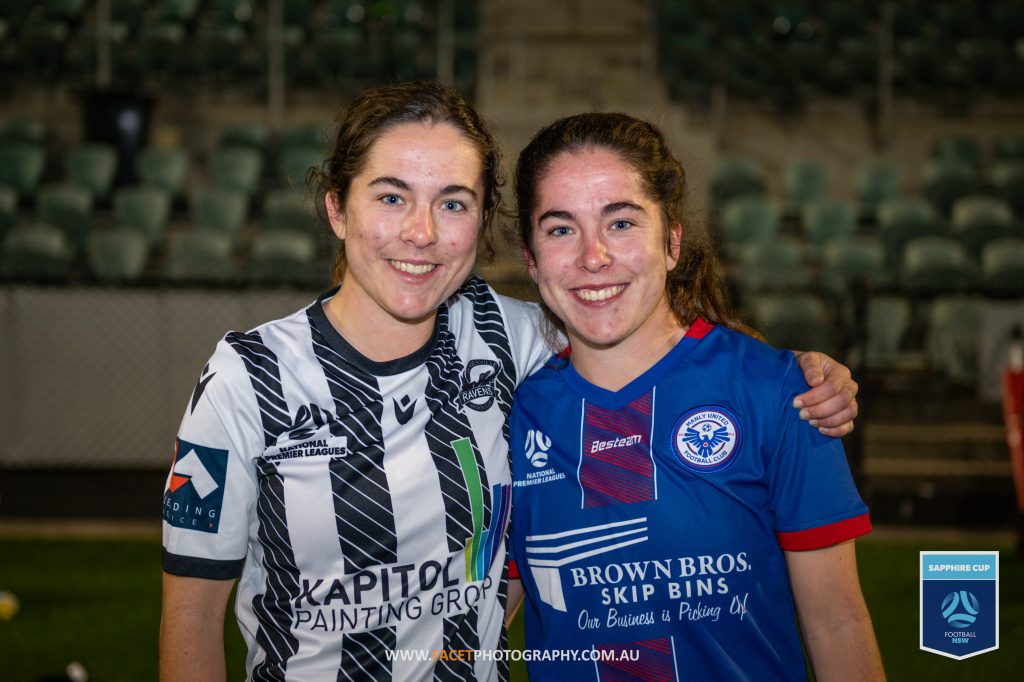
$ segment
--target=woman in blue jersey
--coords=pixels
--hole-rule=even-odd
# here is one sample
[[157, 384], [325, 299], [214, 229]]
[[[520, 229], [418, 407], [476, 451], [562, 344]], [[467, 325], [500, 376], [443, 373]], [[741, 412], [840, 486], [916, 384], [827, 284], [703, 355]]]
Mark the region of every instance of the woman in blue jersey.
[[[343, 116], [332, 151], [318, 177], [327, 218], [340, 243], [333, 290], [289, 317], [225, 336], [208, 362], [185, 410], [164, 495], [164, 597], [161, 630], [161, 677], [168, 681], [224, 678], [223, 622], [231, 588], [237, 583], [236, 615], [248, 648], [246, 666], [249, 679], [502, 679], [505, 662], [465, 656], [465, 650], [495, 650], [504, 645], [505, 535], [511, 496], [506, 424], [515, 387], [550, 355], [540, 333], [537, 307], [499, 296], [472, 273], [478, 247], [498, 208], [499, 154], [493, 137], [472, 107], [455, 91], [434, 83], [382, 86], [360, 95]], [[805, 409], [838, 435], [850, 429], [856, 388], [846, 369], [817, 354], [800, 357], [818, 386], [804, 395]]]
[[698, 227], [683, 223], [684, 172], [655, 126], [623, 114], [582, 114], [557, 121], [539, 132], [520, 155], [515, 177], [520, 231], [531, 274], [553, 322], [569, 339], [569, 351], [524, 381], [516, 395], [511, 421], [513, 484], [512, 551], [526, 591], [527, 648], [549, 652], [528, 664], [532, 679], [586, 680], [791, 679], [806, 677], [800, 633], [818, 680], [877, 680], [885, 676], [857, 576], [853, 539], [870, 530], [866, 508], [853, 485], [841, 444], [802, 423], [789, 405], [807, 387], [790, 354], [767, 347], [731, 315], [722, 296], [715, 259]]

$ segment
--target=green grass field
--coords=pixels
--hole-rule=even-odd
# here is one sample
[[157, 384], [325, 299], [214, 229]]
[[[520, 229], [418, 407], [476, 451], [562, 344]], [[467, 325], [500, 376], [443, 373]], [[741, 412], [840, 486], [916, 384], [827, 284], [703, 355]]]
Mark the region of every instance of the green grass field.
[[[27, 682], [58, 674], [74, 659], [86, 666], [92, 682], [104, 682], [156, 680], [157, 674], [157, 638], [160, 596], [159, 540], [99, 540], [0, 538], [0, 590], [12, 591], [21, 601], [21, 611], [10, 621], [0, 621], [0, 681]], [[1024, 561], [1014, 555], [1009, 544], [880, 538], [861, 541], [858, 548], [862, 584], [872, 614], [890, 680], [958, 682], [1013, 679], [1024, 669]], [[1000, 549], [1000, 650], [961, 661], [957, 661], [918, 650], [918, 551], [931, 549], [942, 550]], [[229, 680], [244, 678], [244, 648], [233, 619], [227, 626]], [[512, 645], [521, 644], [521, 633], [512, 632]], [[521, 670], [513, 669], [513, 679], [526, 679]]]

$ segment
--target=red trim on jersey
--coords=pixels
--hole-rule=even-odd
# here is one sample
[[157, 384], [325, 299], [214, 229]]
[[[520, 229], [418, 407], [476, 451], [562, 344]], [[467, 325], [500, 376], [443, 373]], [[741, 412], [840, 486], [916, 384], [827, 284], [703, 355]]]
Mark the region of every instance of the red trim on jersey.
[[867, 534], [872, 528], [868, 514], [859, 516], [822, 526], [799, 531], [776, 533], [778, 543], [783, 550], [790, 551], [802, 551], [825, 548], [856, 537]]
[[520, 575], [517, 562], [514, 560], [509, 560], [508, 565], [508, 579], [520, 579]]
[[714, 325], [708, 323], [702, 318], [696, 318], [691, 324], [685, 336], [688, 338], [700, 339], [706, 336], [714, 327]]

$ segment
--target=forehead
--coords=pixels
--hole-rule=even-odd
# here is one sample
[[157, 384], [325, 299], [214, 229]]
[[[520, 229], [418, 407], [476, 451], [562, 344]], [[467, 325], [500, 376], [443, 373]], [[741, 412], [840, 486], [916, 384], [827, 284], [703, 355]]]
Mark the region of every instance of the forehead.
[[410, 122], [395, 125], [384, 131], [369, 148], [365, 165], [359, 174], [375, 177], [390, 176], [404, 178], [410, 174], [444, 180], [446, 184], [456, 183], [471, 186], [482, 179], [483, 165], [481, 155], [473, 141], [450, 123]]
[[649, 200], [645, 191], [640, 173], [619, 154], [603, 148], [589, 148], [577, 151], [564, 152], [554, 157], [539, 180], [537, 193], [541, 203], [576, 203], [586, 200], [591, 201], [605, 199], [609, 202], [629, 200], [638, 203]]

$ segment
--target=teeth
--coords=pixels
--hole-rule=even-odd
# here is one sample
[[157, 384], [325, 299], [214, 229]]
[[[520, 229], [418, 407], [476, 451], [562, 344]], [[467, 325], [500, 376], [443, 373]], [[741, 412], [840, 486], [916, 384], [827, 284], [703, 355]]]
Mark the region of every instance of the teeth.
[[597, 290], [591, 289], [577, 289], [576, 292], [579, 297], [586, 301], [602, 301], [610, 298], [621, 292], [625, 287], [625, 285], [617, 285]]
[[389, 260], [390, 264], [395, 268], [400, 271], [416, 275], [427, 274], [437, 267], [435, 264], [430, 264], [416, 265], [402, 261], [394, 260]]

